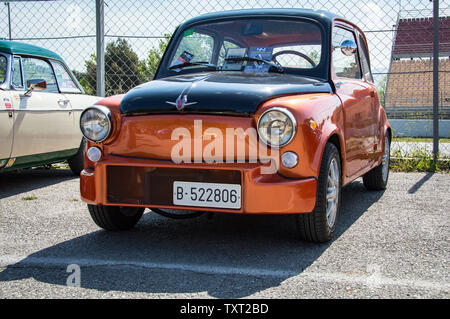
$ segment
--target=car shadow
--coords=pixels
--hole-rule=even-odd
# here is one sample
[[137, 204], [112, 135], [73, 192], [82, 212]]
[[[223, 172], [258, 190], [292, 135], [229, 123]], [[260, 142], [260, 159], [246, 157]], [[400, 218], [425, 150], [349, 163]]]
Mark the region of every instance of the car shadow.
[[[279, 286], [284, 280], [301, 273], [319, 258], [334, 243], [316, 244], [302, 242], [297, 239], [294, 216], [253, 216], [216, 214], [211, 220], [204, 215], [198, 218], [186, 220], [169, 220], [152, 213], [146, 213], [135, 229], [125, 232], [108, 232], [100, 230], [66, 241], [31, 254], [26, 258], [5, 268], [0, 274], [0, 282], [33, 278], [40, 282], [65, 286], [69, 275], [61, 265], [52, 267], [39, 265], [39, 261], [55, 262], [63, 260], [71, 263], [90, 261], [91, 265], [81, 266], [80, 287], [104, 292], [111, 291], [166, 294], [181, 293], [207, 294], [219, 298], [235, 298], [246, 297], [269, 288]], [[360, 181], [355, 181], [343, 189], [342, 208], [335, 241], [372, 205], [382, 196], [383, 192], [367, 192]], [[234, 269], [249, 269], [249, 273], [229, 272]], [[261, 271], [276, 272], [275, 276], [261, 274]], [[105, 265], [105, 261], [117, 261], [113, 264]], [[252, 274], [251, 269], [260, 270]], [[183, 265], [189, 265], [184, 272]], [[146, 267], [147, 264], [156, 266]]]
[[77, 178], [71, 171], [70, 169], [52, 169], [36, 168], [34, 169], [26, 169], [26, 174], [22, 174], [21, 170], [0, 173], [0, 199], [31, 191], [37, 189], [56, 184], [72, 179]]

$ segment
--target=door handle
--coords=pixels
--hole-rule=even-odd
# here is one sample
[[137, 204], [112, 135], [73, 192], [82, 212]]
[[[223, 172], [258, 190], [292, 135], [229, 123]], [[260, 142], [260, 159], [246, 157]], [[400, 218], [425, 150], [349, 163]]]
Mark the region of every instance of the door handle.
[[8, 112], [9, 119], [10, 118], [14, 117], [13, 116], [13, 113], [12, 112]]
[[71, 101], [68, 99], [62, 99], [57, 101], [59, 102], [57, 103], [62, 104], [67, 104]]

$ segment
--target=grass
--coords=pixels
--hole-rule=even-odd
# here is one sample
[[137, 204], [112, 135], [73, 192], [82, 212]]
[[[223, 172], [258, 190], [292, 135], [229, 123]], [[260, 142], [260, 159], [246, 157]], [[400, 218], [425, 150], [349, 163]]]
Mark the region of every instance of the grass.
[[[391, 170], [399, 172], [441, 172], [450, 173], [450, 157], [446, 154], [439, 156], [438, 154], [436, 162], [430, 148], [423, 145], [419, 145], [409, 146], [402, 151], [401, 144], [391, 146]], [[433, 143], [433, 138], [396, 137], [394, 137], [392, 142], [421, 143]], [[450, 138], [439, 138], [439, 144], [450, 143]]]
[[[433, 138], [424, 138], [406, 137], [394, 137], [392, 141], [395, 142], [424, 142], [433, 143]], [[450, 143], [450, 139], [448, 138], [440, 138], [439, 141], [439, 143]]]
[[63, 162], [54, 164], [45, 165], [44, 168], [45, 169], [70, 169], [69, 165], [68, 165], [67, 161]]
[[31, 194], [33, 195], [29, 195], [27, 196], [22, 198], [22, 200], [26, 200], [28, 201], [32, 200], [36, 200], [37, 198], [35, 194]]
[[450, 173], [450, 159], [437, 157], [437, 161], [434, 161], [433, 154], [428, 151], [424, 149], [417, 149], [408, 154], [403, 154], [400, 150], [396, 150], [391, 153], [391, 162], [390, 167], [391, 171], [400, 172], [439, 172]]

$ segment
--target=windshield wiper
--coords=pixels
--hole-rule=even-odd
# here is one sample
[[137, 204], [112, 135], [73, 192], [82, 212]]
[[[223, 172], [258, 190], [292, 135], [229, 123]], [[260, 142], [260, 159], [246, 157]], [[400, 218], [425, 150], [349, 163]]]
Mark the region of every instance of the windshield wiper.
[[179, 64], [168, 67], [169, 70], [179, 69], [191, 66], [202, 66], [216, 70], [217, 70], [217, 66], [208, 62], [187, 62], [185, 63]]
[[225, 58], [225, 61], [243, 61], [256, 62], [265, 63], [269, 65], [273, 68], [277, 70], [276, 71], [280, 73], [284, 73], [284, 69], [282, 66], [275, 63], [274, 62], [262, 59], [250, 57], [232, 57], [228, 58]]

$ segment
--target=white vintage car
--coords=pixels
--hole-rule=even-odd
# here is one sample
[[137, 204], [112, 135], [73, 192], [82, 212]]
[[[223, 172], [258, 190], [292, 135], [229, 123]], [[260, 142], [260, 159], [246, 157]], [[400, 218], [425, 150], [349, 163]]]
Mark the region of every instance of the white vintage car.
[[54, 52], [32, 45], [17, 42], [0, 40], [0, 172], [5, 171], [54, 163], [68, 160], [71, 170], [78, 175], [83, 168], [83, 158], [84, 142], [79, 127], [79, 118], [82, 111], [87, 107], [97, 102], [101, 98], [87, 95], [61, 57]]

